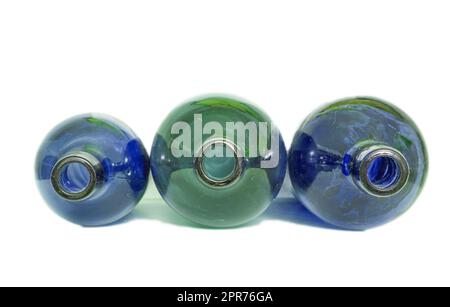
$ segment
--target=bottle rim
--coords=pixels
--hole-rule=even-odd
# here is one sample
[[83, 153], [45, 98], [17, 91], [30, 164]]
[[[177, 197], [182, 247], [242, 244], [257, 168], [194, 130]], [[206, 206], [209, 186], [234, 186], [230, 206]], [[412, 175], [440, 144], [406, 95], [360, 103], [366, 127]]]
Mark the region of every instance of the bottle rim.
[[[89, 153], [81, 152], [76, 152], [63, 157], [55, 165], [52, 170], [51, 181], [53, 188], [58, 195], [63, 198], [70, 201], [79, 201], [84, 200], [92, 195], [97, 188], [101, 181], [102, 168], [101, 163], [98, 159]], [[88, 182], [80, 189], [75, 191], [68, 188], [64, 184], [61, 179], [65, 170], [67, 170], [67, 167], [74, 164], [80, 164], [87, 171], [89, 178]]]
[[[209, 185], [213, 187], [225, 187], [230, 185], [237, 181], [241, 176], [244, 170], [244, 160], [242, 152], [236, 144], [227, 139], [223, 138], [218, 138], [210, 140], [203, 144], [196, 156], [194, 160], [194, 167], [199, 178], [204, 182]], [[208, 174], [204, 166], [204, 160], [206, 152], [213, 147], [219, 145], [224, 146], [232, 152], [234, 157], [234, 169], [229, 175], [222, 179], [214, 178]]]

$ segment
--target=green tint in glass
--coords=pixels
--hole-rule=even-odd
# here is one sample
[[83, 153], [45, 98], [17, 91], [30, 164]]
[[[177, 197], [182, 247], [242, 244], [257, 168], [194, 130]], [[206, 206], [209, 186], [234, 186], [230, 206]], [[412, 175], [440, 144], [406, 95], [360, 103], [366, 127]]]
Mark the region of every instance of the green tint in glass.
[[[280, 190], [286, 172], [286, 150], [282, 138], [277, 139], [278, 143], [266, 150], [261, 149], [266, 144], [272, 144], [272, 132], [279, 133], [266, 114], [253, 105], [228, 97], [208, 97], [187, 103], [175, 109], [165, 120], [158, 131], [153, 145], [151, 159], [152, 172], [157, 188], [168, 204], [184, 217], [200, 224], [212, 227], [234, 227], [248, 222], [265, 211]], [[230, 123], [249, 129], [253, 127], [267, 127], [268, 131], [259, 128], [258, 134], [244, 133], [244, 142], [239, 142], [236, 132], [231, 128]], [[268, 168], [261, 167], [266, 159], [274, 156], [279, 157], [278, 163]], [[201, 139], [197, 140], [199, 126]], [[182, 148], [179, 152], [175, 150]]]

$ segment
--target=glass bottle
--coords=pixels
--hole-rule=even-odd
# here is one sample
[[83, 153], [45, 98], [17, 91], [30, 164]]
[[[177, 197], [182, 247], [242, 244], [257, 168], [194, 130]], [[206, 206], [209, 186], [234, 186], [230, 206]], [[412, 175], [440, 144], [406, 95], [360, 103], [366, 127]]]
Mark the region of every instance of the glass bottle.
[[131, 130], [124, 124], [106, 115], [88, 114], [74, 117], [65, 121], [52, 130], [45, 139], [38, 152], [35, 167], [37, 182], [40, 192], [51, 208], [62, 217], [74, 223], [86, 226], [98, 226], [112, 223], [124, 217], [130, 213], [142, 197], [147, 187], [149, 172], [149, 159], [143, 144]]
[[423, 138], [414, 122], [402, 111], [389, 103], [373, 98], [357, 97], [336, 102], [320, 109], [308, 117], [296, 134], [289, 155], [289, 171], [296, 197], [313, 213], [327, 222], [346, 229], [362, 230], [384, 224], [396, 218], [409, 209], [422, 190], [426, 177], [428, 166], [427, 152]]
[[169, 205], [187, 219], [209, 227], [234, 227], [247, 223], [265, 211], [280, 190], [286, 171], [287, 154], [284, 143], [277, 129], [266, 114], [253, 105], [234, 98], [223, 96], [213, 96], [197, 99], [179, 106], [167, 117], [159, 129], [154, 142], [151, 155], [151, 169], [155, 183], [160, 193]]

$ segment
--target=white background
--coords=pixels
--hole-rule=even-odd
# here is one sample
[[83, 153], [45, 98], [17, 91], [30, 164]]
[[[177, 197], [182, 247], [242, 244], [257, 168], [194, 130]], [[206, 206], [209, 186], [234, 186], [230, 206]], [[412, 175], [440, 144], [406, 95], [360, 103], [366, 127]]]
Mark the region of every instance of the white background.
[[[18, 1], [0, 2], [0, 129], [1, 133], [0, 264], [0, 285], [103, 286], [368, 286], [450, 285], [449, 205], [449, 154], [450, 4], [446, 1], [345, 1], [183, 0], [145, 1]], [[110, 114], [128, 123], [150, 148], [156, 129], [171, 109], [191, 97], [209, 93], [227, 93], [243, 97], [258, 104], [270, 114], [283, 133], [288, 144], [303, 119], [321, 104], [353, 95], [371, 95], [393, 102], [410, 114], [421, 128], [427, 142], [430, 155], [429, 179], [421, 198], [409, 212], [391, 224], [365, 232], [349, 232], [326, 229], [314, 222], [293, 217], [294, 207], [266, 215], [250, 225], [234, 230], [207, 230], [189, 226], [157, 198], [153, 185], [146, 198], [127, 221], [118, 225], [100, 228], [83, 228], [64, 221], [52, 213], [41, 198], [35, 185], [33, 167], [36, 150], [48, 131], [65, 118], [90, 111]]]

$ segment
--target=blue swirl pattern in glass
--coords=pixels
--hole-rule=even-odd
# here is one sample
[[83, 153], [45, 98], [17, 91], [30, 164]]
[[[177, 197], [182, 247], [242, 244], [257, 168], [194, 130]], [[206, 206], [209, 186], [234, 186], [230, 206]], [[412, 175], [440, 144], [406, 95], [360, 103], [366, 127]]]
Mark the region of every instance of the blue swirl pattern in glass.
[[52, 130], [45, 139], [38, 152], [35, 167], [37, 182], [40, 191], [50, 207], [60, 216], [74, 223], [86, 226], [98, 226], [110, 224], [126, 216], [132, 211], [144, 194], [147, 186], [149, 173], [149, 157], [142, 143], [132, 131], [125, 125], [117, 120], [105, 115], [87, 114], [74, 117], [65, 121]]
[[378, 226], [393, 220], [408, 210], [421, 192], [427, 175], [428, 159], [424, 141], [416, 125], [406, 114], [393, 105], [377, 99], [361, 97], [339, 101], [320, 109], [308, 117], [296, 134], [289, 155], [289, 171], [296, 198], [313, 213], [325, 221], [344, 229], [362, 230]]

